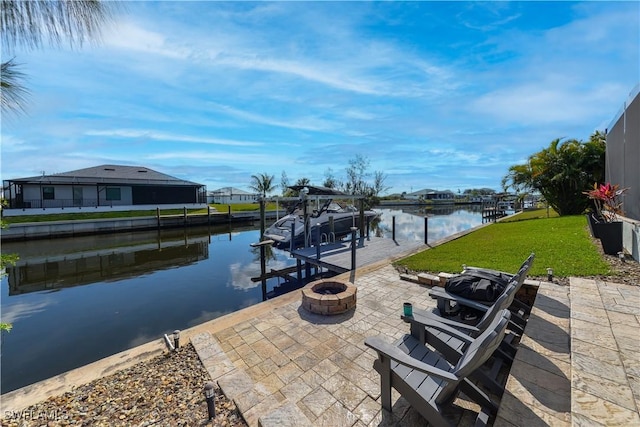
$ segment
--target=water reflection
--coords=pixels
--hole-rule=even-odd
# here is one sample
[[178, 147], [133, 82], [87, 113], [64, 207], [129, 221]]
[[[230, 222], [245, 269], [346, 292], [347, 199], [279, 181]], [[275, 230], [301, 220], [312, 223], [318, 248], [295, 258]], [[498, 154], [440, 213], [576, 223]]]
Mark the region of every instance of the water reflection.
[[425, 241], [425, 218], [427, 218], [427, 232], [428, 244], [482, 224], [481, 207], [477, 205], [471, 205], [463, 208], [451, 205], [431, 208], [410, 207], [375, 209], [383, 213], [378, 222], [372, 224], [372, 232], [378, 237], [392, 238], [393, 232], [393, 225], [395, 217], [395, 236], [397, 240]]
[[18, 262], [15, 267], [7, 269], [9, 277], [9, 296], [25, 293], [46, 290], [58, 289], [89, 284], [101, 281], [114, 281], [128, 279], [155, 271], [185, 266], [208, 258], [208, 241], [205, 236], [197, 240], [192, 240], [185, 245], [173, 246], [163, 246], [159, 248], [148, 248], [144, 245], [108, 250], [105, 254], [98, 251], [88, 253], [82, 252], [66, 255], [60, 259], [53, 258], [31, 259], [27, 262]]
[[[2, 336], [2, 371], [0, 390], [4, 393], [158, 338], [168, 332], [193, 326], [262, 301], [265, 293], [250, 277], [259, 274], [260, 267], [249, 244], [258, 241], [259, 232], [254, 225], [240, 228], [193, 228], [57, 239], [3, 244], [2, 252], [18, 254], [19, 260], [16, 265], [7, 269], [7, 276], [2, 278], [2, 321], [13, 323], [13, 332]], [[271, 254], [270, 266], [280, 266], [295, 262], [285, 252], [275, 251]], [[277, 285], [278, 279], [268, 281], [269, 290]]]
[[[18, 264], [7, 269], [8, 276], [2, 278], [1, 302], [2, 321], [13, 323], [13, 332], [2, 335], [2, 371], [0, 391], [4, 393], [159, 338], [175, 329], [184, 329], [261, 302], [267, 292], [288, 288], [283, 278], [268, 279], [265, 288], [254, 278], [260, 276], [260, 249], [249, 246], [260, 240], [257, 224], [244, 227], [229, 226], [180, 229], [21, 242], [2, 244], [2, 252], [19, 254]], [[437, 210], [381, 209], [382, 217], [371, 229], [378, 235], [391, 238], [391, 217], [396, 216], [396, 238], [401, 239], [424, 240], [424, 214], [429, 216], [429, 240], [433, 241], [481, 223], [481, 214], [472, 210], [449, 207]], [[296, 264], [287, 252], [267, 247], [267, 270], [283, 270]]]

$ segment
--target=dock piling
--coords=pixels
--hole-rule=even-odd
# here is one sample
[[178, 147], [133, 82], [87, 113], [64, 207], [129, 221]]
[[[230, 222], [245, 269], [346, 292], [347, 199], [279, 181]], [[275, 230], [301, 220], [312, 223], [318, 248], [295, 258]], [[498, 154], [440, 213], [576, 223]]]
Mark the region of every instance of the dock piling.
[[316, 256], [317, 260], [320, 260], [321, 256], [321, 237], [320, 233], [321, 229], [321, 224], [317, 222], [316, 229], [316, 245], [315, 243], [316, 249]]
[[357, 245], [356, 240], [356, 233], [358, 229], [359, 228], [353, 227], [351, 227], [351, 271], [355, 271], [356, 267], [356, 249]]
[[424, 241], [425, 245], [428, 245], [428, 218], [429, 217], [425, 216], [424, 221]]
[[392, 240], [396, 241], [396, 229], [395, 216], [392, 216]]
[[266, 213], [265, 202], [264, 198], [260, 198], [259, 206], [260, 208], [260, 240], [263, 240], [264, 238], [265, 229], [266, 225], [265, 226], [266, 219], [265, 221]]

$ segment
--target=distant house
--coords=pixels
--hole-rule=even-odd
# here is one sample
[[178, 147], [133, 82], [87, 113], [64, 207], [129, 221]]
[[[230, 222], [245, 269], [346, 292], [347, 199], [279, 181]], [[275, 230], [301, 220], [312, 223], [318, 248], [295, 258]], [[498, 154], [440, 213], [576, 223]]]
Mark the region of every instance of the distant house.
[[6, 180], [3, 183], [3, 193], [9, 204], [9, 209], [87, 207], [182, 204], [206, 204], [206, 186], [167, 175], [145, 167], [113, 165], [102, 165], [94, 167], [56, 174]]
[[455, 198], [455, 194], [449, 190], [440, 191], [431, 189], [424, 189], [415, 192], [409, 193], [404, 196], [406, 199], [415, 200], [452, 200]]
[[252, 193], [233, 187], [224, 187], [219, 189], [209, 192], [207, 196], [207, 203], [229, 204], [244, 203], [252, 203], [258, 201], [260, 194]]

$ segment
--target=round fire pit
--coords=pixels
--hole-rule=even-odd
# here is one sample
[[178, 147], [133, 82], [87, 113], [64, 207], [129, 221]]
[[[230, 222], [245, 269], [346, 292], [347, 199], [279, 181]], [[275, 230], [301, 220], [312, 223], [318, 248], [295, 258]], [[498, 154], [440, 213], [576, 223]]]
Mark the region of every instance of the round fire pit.
[[332, 315], [344, 313], [356, 306], [356, 298], [357, 288], [348, 282], [332, 279], [323, 279], [308, 284], [302, 291], [302, 307], [307, 310], [313, 313], [325, 315]]

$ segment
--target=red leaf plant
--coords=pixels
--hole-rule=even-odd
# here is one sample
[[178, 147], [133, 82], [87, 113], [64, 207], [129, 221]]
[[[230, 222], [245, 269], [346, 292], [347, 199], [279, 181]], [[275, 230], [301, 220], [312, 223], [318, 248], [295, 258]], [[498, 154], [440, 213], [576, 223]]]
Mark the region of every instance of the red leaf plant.
[[620, 189], [618, 184], [613, 185], [609, 183], [601, 184], [594, 183], [594, 189], [584, 192], [594, 203], [599, 218], [606, 222], [612, 222], [617, 221], [617, 217], [624, 214], [622, 207], [623, 203], [619, 198], [629, 189], [627, 188]]

